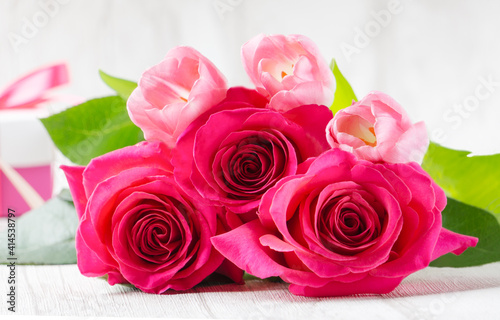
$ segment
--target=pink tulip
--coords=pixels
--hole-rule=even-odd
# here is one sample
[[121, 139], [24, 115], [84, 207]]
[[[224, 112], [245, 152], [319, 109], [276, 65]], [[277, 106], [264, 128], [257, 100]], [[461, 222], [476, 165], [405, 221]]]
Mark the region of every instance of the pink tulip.
[[146, 140], [160, 140], [173, 147], [178, 137], [190, 123], [200, 115], [215, 105], [225, 97], [227, 85], [225, 78], [220, 72], [209, 60], [194, 49], [189, 47], [176, 47], [167, 53], [163, 61], [146, 71], [142, 76], [137, 87], [130, 96], [127, 104], [129, 114], [133, 122], [143, 130]]
[[330, 106], [332, 104], [335, 90], [335, 79], [327, 63], [320, 53], [316, 45], [307, 37], [300, 35], [275, 35], [269, 36], [259, 35], [242, 46], [242, 58], [245, 70], [260, 93], [270, 98], [270, 108], [283, 112], [299, 106], [313, 104]]
[[412, 124], [405, 110], [394, 100], [386, 94], [379, 92], [372, 92], [364, 98], [350, 106], [337, 112], [328, 125], [326, 130], [328, 143], [333, 147], [354, 153], [358, 158], [376, 162], [404, 163], [413, 161], [421, 164], [429, 144], [426, 128], [424, 122]]

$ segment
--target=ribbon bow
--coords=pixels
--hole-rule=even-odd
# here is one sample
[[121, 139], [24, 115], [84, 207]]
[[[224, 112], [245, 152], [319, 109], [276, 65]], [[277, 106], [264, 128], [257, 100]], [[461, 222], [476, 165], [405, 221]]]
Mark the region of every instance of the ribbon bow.
[[17, 80], [5, 89], [0, 95], [0, 110], [23, 109], [33, 108], [42, 103], [51, 99], [46, 96], [46, 92], [51, 89], [65, 84], [69, 82], [69, 77], [66, 65], [64, 64], [57, 64], [48, 67], [42, 68], [32, 72]]
[[[17, 80], [5, 89], [0, 95], [0, 113], [2, 110], [23, 109], [32, 109], [44, 102], [52, 99], [45, 94], [51, 89], [65, 84], [69, 82], [68, 70], [65, 64], [58, 64], [39, 69], [32, 72]], [[0, 169], [26, 202], [31, 209], [41, 206], [44, 202], [42, 198], [24, 178], [8, 164], [2, 160], [0, 155]]]

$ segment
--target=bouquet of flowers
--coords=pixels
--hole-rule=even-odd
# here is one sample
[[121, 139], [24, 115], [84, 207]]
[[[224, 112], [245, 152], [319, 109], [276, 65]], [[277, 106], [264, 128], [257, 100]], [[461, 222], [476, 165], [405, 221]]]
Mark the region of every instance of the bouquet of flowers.
[[[439, 266], [461, 266], [498, 261], [498, 253], [487, 256], [470, 248], [461, 260], [446, 253], [461, 254], [499, 224], [493, 216], [498, 210], [487, 207], [498, 190], [498, 182], [480, 195], [463, 191], [471, 171], [462, 170], [473, 161], [480, 161], [483, 169], [492, 158], [466, 157], [467, 153], [447, 149], [429, 142], [424, 122], [412, 123], [404, 109], [392, 97], [380, 92], [372, 92], [358, 101], [334, 61], [329, 66], [313, 42], [302, 35], [259, 35], [242, 46], [242, 63], [255, 88], [229, 87], [224, 76], [207, 58], [191, 47], [173, 48], [160, 63], [146, 70], [137, 84], [101, 73], [103, 80], [118, 92], [117, 96], [92, 100], [43, 120], [55, 143], [68, 158], [81, 166], [63, 166], [79, 219], [76, 235], [77, 264], [82, 274], [91, 277], [105, 276], [110, 284], [129, 283], [145, 292], [154, 293], [192, 288], [213, 273], [224, 275], [241, 284], [244, 272], [260, 278], [277, 277], [290, 284], [289, 289], [295, 295], [326, 296], [391, 292], [408, 275], [426, 267], [436, 258]], [[476, 220], [475, 229], [470, 229], [462, 222]]]

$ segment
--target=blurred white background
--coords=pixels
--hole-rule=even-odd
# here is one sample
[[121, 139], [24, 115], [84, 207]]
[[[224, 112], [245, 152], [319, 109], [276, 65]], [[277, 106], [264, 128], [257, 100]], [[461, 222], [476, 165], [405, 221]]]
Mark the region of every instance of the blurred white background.
[[425, 120], [431, 139], [452, 148], [469, 150], [477, 154], [500, 153], [500, 1], [366, 0], [362, 1], [220, 0], [152, 0], [144, 1], [122, 0], [1, 0], [0, 5], [0, 88], [4, 87], [13, 79], [40, 66], [63, 61], [69, 64], [72, 81], [62, 92], [87, 98], [103, 96], [112, 93], [98, 77], [98, 68], [112, 75], [137, 81], [145, 69], [159, 62], [168, 50], [178, 45], [191, 45], [212, 60], [228, 78], [230, 85], [251, 85], [240, 61], [240, 46], [258, 33], [304, 34], [316, 42], [327, 60], [334, 58], [360, 98], [372, 90], [380, 90], [392, 96], [407, 109], [413, 121]]

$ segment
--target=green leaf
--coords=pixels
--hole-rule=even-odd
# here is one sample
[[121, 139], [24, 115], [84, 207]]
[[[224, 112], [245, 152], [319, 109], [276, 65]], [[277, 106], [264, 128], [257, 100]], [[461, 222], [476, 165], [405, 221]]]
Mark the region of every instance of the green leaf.
[[283, 282], [283, 281], [280, 277], [276, 277], [260, 278], [245, 272], [244, 271], [243, 278], [245, 280], [265, 280], [271, 282]]
[[471, 206], [455, 200], [448, 198], [448, 203], [445, 209], [442, 213], [443, 221], [443, 227], [455, 232], [472, 236], [477, 237], [479, 241], [476, 247], [469, 248], [459, 256], [449, 253], [433, 261], [430, 266], [443, 267], [462, 267], [480, 265], [493, 262], [500, 261], [500, 226], [494, 217], [488, 212], [479, 208]]
[[127, 80], [114, 77], [107, 74], [101, 70], [99, 70], [99, 74], [102, 80], [120, 96], [125, 100], [127, 100], [130, 95], [135, 88], [137, 87], [137, 83]]
[[439, 186], [443, 188], [447, 196], [470, 205], [489, 211], [500, 221], [500, 154], [484, 156], [467, 156], [471, 153], [464, 151], [459, 151], [446, 148], [434, 143], [431, 143], [425, 157], [422, 165], [423, 169], [429, 173]]
[[334, 100], [332, 105], [330, 108], [334, 114], [340, 110], [347, 107], [351, 105], [353, 101], [357, 101], [357, 99], [352, 88], [348, 82], [342, 74], [336, 63], [335, 59], [332, 59], [330, 66], [336, 80], [336, 90], [334, 96]]
[[64, 155], [74, 163], [82, 165], [86, 165], [93, 158], [114, 150], [127, 146], [132, 145], [144, 140], [142, 132], [139, 128], [132, 123], [128, 115], [126, 108], [125, 100], [118, 96], [110, 96], [91, 100], [62, 112], [41, 120], [55, 144]]
[[[58, 197], [54, 197], [39, 208], [26, 213], [20, 217], [15, 219], [15, 227], [16, 233], [15, 242], [14, 257], [17, 257], [16, 264], [71, 264], [76, 263], [75, 235], [78, 224], [78, 218], [74, 207], [72, 203]], [[6, 260], [10, 256], [7, 247], [7, 236], [6, 229], [0, 233], [0, 263], [8, 263], [13, 260]]]
[[69, 189], [63, 189], [58, 195], [59, 198], [66, 201], [73, 203], [73, 199], [71, 193]]

